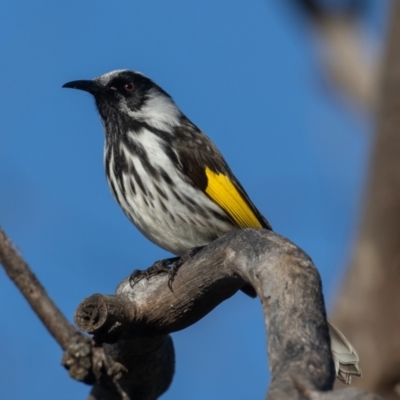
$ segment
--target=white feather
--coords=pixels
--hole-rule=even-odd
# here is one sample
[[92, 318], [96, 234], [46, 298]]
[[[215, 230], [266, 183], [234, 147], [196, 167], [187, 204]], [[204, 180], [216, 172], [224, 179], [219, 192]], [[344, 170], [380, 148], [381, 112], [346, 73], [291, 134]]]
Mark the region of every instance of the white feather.
[[180, 119], [181, 113], [171, 98], [168, 97], [154, 88], [149, 91], [147, 99], [140, 110], [134, 111], [127, 108], [125, 110], [131, 117], [137, 120], [145, 122], [157, 129], [169, 131], [171, 127], [176, 126], [180, 123]]

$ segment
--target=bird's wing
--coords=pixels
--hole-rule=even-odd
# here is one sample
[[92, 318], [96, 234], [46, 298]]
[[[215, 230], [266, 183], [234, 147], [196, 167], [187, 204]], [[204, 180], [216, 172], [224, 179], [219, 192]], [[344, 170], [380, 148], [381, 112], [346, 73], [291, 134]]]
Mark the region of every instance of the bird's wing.
[[226, 212], [239, 228], [264, 228], [271, 229], [269, 224], [252, 203], [237, 179], [231, 174], [223, 172], [217, 172], [207, 165], [205, 168], [205, 174], [207, 177], [207, 186], [204, 192]]
[[211, 147], [212, 151], [206, 151], [199, 146], [199, 148], [184, 146], [178, 147], [178, 153], [179, 161], [182, 173], [199, 189], [203, 191], [208, 197], [222, 208], [237, 227], [241, 229], [246, 228], [261, 228], [272, 229], [268, 222], [256, 208], [239, 182], [229, 168], [227, 164], [218, 150], [206, 136], [207, 141], [206, 145]]

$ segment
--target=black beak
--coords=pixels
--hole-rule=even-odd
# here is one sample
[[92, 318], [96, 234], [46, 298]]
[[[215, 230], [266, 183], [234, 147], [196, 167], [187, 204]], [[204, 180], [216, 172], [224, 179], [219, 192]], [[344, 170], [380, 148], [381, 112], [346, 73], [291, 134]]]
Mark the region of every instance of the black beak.
[[76, 89], [88, 92], [94, 95], [98, 93], [101, 93], [105, 91], [105, 88], [96, 82], [92, 80], [76, 80], [78, 81], [73, 81], [66, 83], [61, 87], [64, 88], [69, 88]]

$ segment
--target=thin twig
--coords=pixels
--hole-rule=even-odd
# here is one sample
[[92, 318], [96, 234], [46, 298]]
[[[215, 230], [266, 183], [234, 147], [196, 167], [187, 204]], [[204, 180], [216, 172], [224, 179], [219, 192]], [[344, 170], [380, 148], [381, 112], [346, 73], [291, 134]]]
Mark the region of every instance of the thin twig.
[[47, 329], [60, 345], [63, 350], [67, 349], [71, 342], [76, 340], [77, 335], [81, 335], [65, 317], [51, 299], [28, 265], [17, 251], [11, 240], [7, 236], [4, 231], [0, 228], [0, 262], [3, 266], [5, 271], [9, 277], [15, 284], [24, 296], [34, 311], [41, 320]]

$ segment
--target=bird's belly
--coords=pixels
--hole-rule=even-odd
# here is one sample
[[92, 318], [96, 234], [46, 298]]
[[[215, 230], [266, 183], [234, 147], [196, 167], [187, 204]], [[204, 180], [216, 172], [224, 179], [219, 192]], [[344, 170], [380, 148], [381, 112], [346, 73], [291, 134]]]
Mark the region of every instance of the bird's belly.
[[[171, 191], [164, 190], [168, 196], [168, 200], [162, 199], [156, 196], [153, 199], [147, 198], [145, 203], [143, 193], [131, 198], [124, 208], [123, 206], [124, 211], [130, 219], [147, 238], [162, 248], [175, 254], [180, 255], [192, 248], [205, 245], [235, 228], [228, 220], [224, 221], [217, 218], [213, 213], [222, 212], [210, 199], [200, 191], [191, 187], [185, 187], [186, 191], [186, 196], [180, 195], [181, 200], [176, 199]], [[193, 203], [188, 203], [190, 198]]]
[[210, 223], [209, 226], [202, 219], [192, 218], [188, 221], [176, 222], [176, 214], [173, 220], [170, 216], [161, 216], [149, 213], [144, 218], [132, 219], [132, 221], [145, 236], [154, 243], [166, 250], [177, 255], [181, 255], [193, 248], [206, 245], [225, 233], [233, 229], [232, 227], [225, 224], [225, 226], [216, 226]]
[[[204, 193], [183, 179], [174, 168], [166, 168], [166, 164], [162, 165], [172, 180], [169, 184], [161, 180], [157, 180], [145, 171], [141, 169], [141, 185], [137, 182], [132, 174], [122, 174], [121, 179], [108, 179], [111, 190], [127, 216], [142, 233], [150, 240], [162, 248], [175, 254], [180, 255], [192, 248], [205, 245], [235, 228], [225, 212]], [[113, 188], [110, 181], [114, 182]]]

